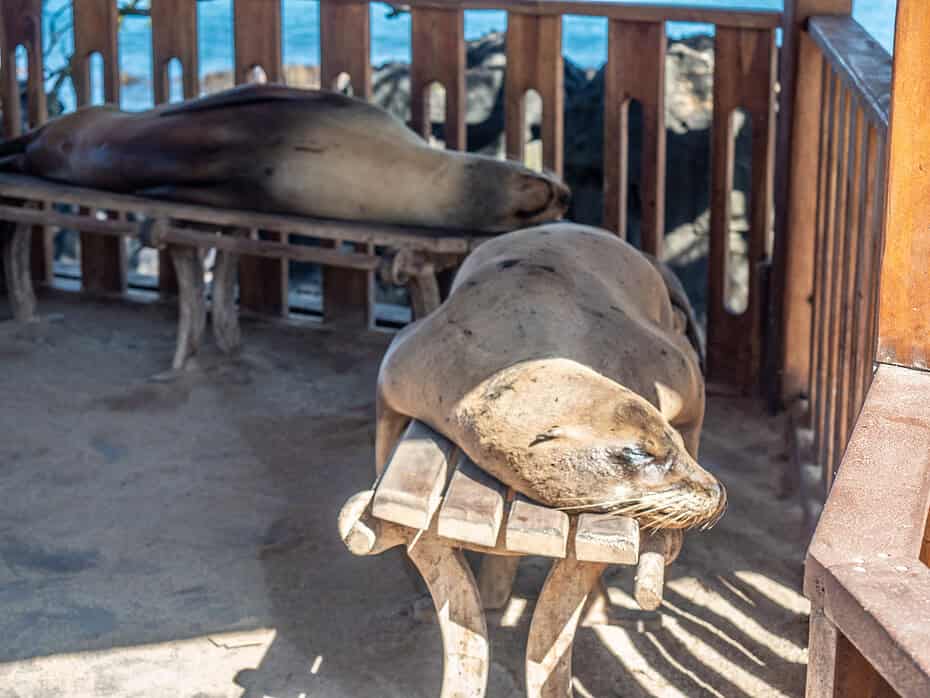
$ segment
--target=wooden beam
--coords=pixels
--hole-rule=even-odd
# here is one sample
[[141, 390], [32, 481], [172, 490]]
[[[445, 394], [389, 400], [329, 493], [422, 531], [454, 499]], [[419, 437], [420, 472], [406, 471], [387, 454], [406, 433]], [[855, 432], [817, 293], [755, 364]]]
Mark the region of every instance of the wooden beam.
[[885, 223], [885, 245], [882, 270], [878, 350], [878, 361], [930, 371], [930, 228], [930, 130], [926, 125], [927, 108], [930, 103], [930, 41], [930, 13], [922, 0], [899, 0], [896, 27]]

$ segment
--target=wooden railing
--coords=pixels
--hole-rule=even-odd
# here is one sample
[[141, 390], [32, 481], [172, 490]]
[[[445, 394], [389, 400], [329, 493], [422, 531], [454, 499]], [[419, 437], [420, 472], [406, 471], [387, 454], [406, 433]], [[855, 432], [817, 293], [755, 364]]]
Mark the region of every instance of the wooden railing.
[[[930, 337], [930, 135], [924, 124], [930, 97], [928, 81], [930, 14], [922, 0], [899, 0], [895, 61], [849, 16], [849, 0], [798, 0], [790, 5], [787, 20], [796, 65], [789, 95], [793, 109], [791, 146], [781, 170], [786, 189], [781, 232], [782, 256], [776, 288], [781, 290], [781, 399], [809, 402], [808, 427], [814, 439], [811, 458], [822, 467], [822, 488], [828, 496], [806, 559], [805, 592], [812, 602], [807, 697], [930, 696], [930, 537], [927, 530], [930, 505], [930, 373], [926, 373]], [[818, 11], [839, 13], [835, 16], [810, 17]]]
[[[505, 141], [508, 156], [522, 159], [524, 143], [524, 97], [532, 89], [542, 98], [543, 166], [561, 174], [563, 159], [563, 76], [561, 22], [563, 14], [595, 15], [609, 18], [608, 56], [604, 124], [604, 226], [626, 236], [627, 197], [630, 188], [628, 115], [631, 101], [640, 101], [644, 118], [641, 184], [642, 208], [641, 240], [644, 250], [661, 256], [665, 222], [665, 60], [667, 20], [715, 24], [717, 40], [712, 145], [710, 258], [708, 324], [708, 368], [710, 381], [750, 393], [758, 386], [763, 354], [764, 272], [772, 244], [772, 173], [775, 158], [774, 115], [776, 32], [780, 13], [551, 0], [412, 0], [412, 13], [411, 126], [425, 135], [429, 129], [427, 103], [433, 82], [445, 87], [445, 146], [466, 149], [466, 128], [464, 9], [508, 10]], [[370, 9], [367, 0], [320, 0], [322, 86], [331, 88], [338, 76], [347, 75], [356, 96], [371, 97]], [[737, 313], [726, 307], [734, 146], [733, 111], [745, 111], [753, 133], [747, 309]], [[196, 0], [152, 0], [153, 85], [157, 104], [168, 100], [167, 65], [173, 58], [181, 62], [184, 97], [196, 96], [198, 67]], [[107, 101], [118, 101], [119, 90], [116, 0], [73, 0], [76, 50], [73, 64], [78, 105], [89, 104], [88, 59], [98, 52], [104, 65], [104, 91]], [[280, 3], [266, 0], [234, 0], [235, 78], [238, 83], [250, 81], [259, 67], [269, 81], [283, 80]], [[41, 96], [40, 24], [41, 0], [2, 0], [3, 106], [18, 102], [12, 50], [22, 43], [30, 56], [29, 91], [36, 105], [29, 118], [33, 125], [45, 119]], [[268, 314], [287, 312], [287, 261], [244, 258], [240, 268], [240, 305]], [[83, 233], [81, 264], [85, 289], [121, 293], [127, 285], [122, 241]], [[349, 311], [370, 302], [368, 275], [350, 270], [326, 269], [324, 281], [326, 313]], [[15, 107], [4, 109], [6, 136], [18, 134], [20, 126]], [[49, 250], [36, 248], [34, 257], [49, 266]], [[162, 291], [172, 292], [175, 281], [165, 274], [161, 280]]]

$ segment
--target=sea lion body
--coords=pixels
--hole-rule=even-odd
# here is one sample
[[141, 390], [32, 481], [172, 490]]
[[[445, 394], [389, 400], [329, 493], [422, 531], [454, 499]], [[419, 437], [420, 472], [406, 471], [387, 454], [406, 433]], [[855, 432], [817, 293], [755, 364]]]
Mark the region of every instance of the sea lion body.
[[519, 164], [466, 153], [435, 149], [387, 112], [371, 104], [333, 92], [253, 84], [192, 101], [138, 113], [123, 112], [112, 106], [84, 108], [59, 118], [17, 141], [0, 145], [0, 151], [17, 154], [6, 163], [25, 173], [82, 186], [227, 207], [361, 221], [372, 221], [496, 232], [559, 217], [568, 204], [568, 189], [554, 177], [532, 171]]
[[668, 286], [652, 261], [612, 234], [574, 224], [550, 224], [505, 235], [483, 244], [463, 262], [448, 300], [436, 311], [397, 335], [381, 365], [378, 388], [378, 463], [382, 468], [407, 417], [425, 422], [458, 444], [482, 468], [509, 486], [546, 505], [586, 511], [625, 511], [656, 527], [685, 527], [708, 523], [721, 513], [726, 497], [719, 483], [695, 462], [704, 412], [704, 388], [698, 353], [688, 338], [689, 330], [671, 303]]

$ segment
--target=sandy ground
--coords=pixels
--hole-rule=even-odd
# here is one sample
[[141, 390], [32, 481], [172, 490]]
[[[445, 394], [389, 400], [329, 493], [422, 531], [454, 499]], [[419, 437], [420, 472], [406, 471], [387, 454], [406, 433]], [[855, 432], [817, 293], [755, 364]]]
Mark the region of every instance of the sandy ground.
[[[0, 325], [0, 697], [134, 696], [286, 698], [436, 697], [441, 673], [440, 638], [430, 609], [411, 587], [396, 555], [356, 559], [343, 548], [334, 526], [343, 501], [372, 482], [373, 388], [378, 361], [390, 337], [253, 321], [244, 323], [246, 350], [238, 360], [224, 360], [207, 350], [196, 368], [172, 383], [150, 381], [169, 364], [174, 338], [173, 309], [159, 305], [93, 302], [59, 293], [41, 301], [42, 313], [59, 317], [30, 328]], [[800, 593], [802, 550], [799, 509], [773, 497], [773, 474], [784, 447], [781, 426], [751, 401], [711, 398], [701, 459], [729, 488], [730, 511], [713, 532], [689, 535], [683, 554], [671, 569], [664, 608], [652, 615], [633, 609], [631, 572], [620, 567], [607, 574], [614, 623], [578, 630], [574, 661], [576, 697], [802, 696], [808, 607]], [[522, 657], [533, 600], [547, 571], [545, 560], [526, 559], [510, 607], [489, 617], [492, 646], [490, 698], [522, 694]], [[0, 321], [10, 315], [0, 299]]]

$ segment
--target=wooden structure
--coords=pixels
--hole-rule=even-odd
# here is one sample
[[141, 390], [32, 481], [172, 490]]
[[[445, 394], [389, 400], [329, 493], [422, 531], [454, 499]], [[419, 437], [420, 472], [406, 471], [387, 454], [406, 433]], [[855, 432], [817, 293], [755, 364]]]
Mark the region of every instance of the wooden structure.
[[[526, 690], [528, 698], [553, 698], [571, 695], [571, 655], [575, 630], [584, 617], [603, 622], [607, 598], [600, 577], [609, 564], [636, 565], [635, 597], [643, 609], [654, 610], [661, 604], [665, 568], [679, 553], [682, 536], [678, 530], [653, 534], [641, 532], [634, 518], [588, 514], [573, 516], [529, 502], [477, 468], [455, 445], [415, 420], [408, 427], [374, 489], [358, 493], [347, 502], [339, 516], [340, 535], [350, 551], [358, 555], [372, 555], [402, 545], [428, 585], [438, 615], [444, 646], [444, 672], [440, 697], [467, 696], [477, 698], [485, 695], [489, 666], [489, 648], [484, 608], [500, 608], [507, 602], [520, 556], [528, 555], [546, 556], [554, 561], [533, 613], [526, 653]], [[485, 554], [477, 582], [462, 550]]]
[[[446, 97], [446, 147], [465, 149], [465, 67], [464, 10], [498, 7], [508, 11], [507, 68], [505, 79], [507, 153], [522, 156], [524, 127], [523, 101], [528, 90], [535, 90], [543, 101], [543, 165], [560, 173], [563, 159], [562, 15], [569, 13], [608, 17], [610, 25], [610, 53], [605, 120], [605, 225], [625, 236], [629, 189], [628, 154], [629, 106], [634, 99], [643, 105], [645, 150], [642, 161], [643, 247], [648, 253], [661, 253], [665, 204], [664, 50], [666, 21], [704, 22], [716, 25], [722, 47], [717, 56], [712, 180], [713, 200], [708, 348], [708, 365], [712, 382], [731, 391], [754, 392], [759, 384], [763, 362], [764, 277], [772, 242], [771, 174], [774, 165], [775, 33], [780, 21], [780, 13], [559, 1], [414, 0], [412, 4], [412, 127], [424, 134], [428, 129], [426, 102], [430, 84], [443, 84]], [[741, 107], [751, 116], [755, 136], [751, 210], [749, 301], [746, 311], [735, 314], [725, 307], [734, 132], [730, 112]], [[356, 96], [367, 97], [371, 92], [369, 4], [362, 0], [324, 0], [320, 3], [322, 83], [328, 87], [345, 74]], [[196, 0], [157, 0], [152, 13], [154, 83], [157, 103], [167, 100], [166, 69], [174, 57], [181, 63], [185, 97], [196, 93], [197, 50]], [[281, 16], [263, 0], [234, 0], [235, 80], [281, 79]], [[116, 0], [75, 0], [77, 86], [81, 104], [90, 101], [87, 57], [98, 52], [103, 59], [106, 99], [118, 100], [119, 88], [115, 12]], [[262, 259], [245, 252], [237, 263], [222, 252], [220, 270], [239, 266], [239, 302], [244, 309], [278, 315], [287, 313], [287, 255]], [[86, 292], [119, 294], [125, 290], [125, 252], [121, 240], [100, 235], [101, 226], [82, 227], [82, 276]], [[327, 320], [371, 319], [373, 302], [371, 270], [325, 264], [323, 309]], [[3, 2], [3, 56], [22, 43], [30, 47], [40, 32], [40, 0]], [[282, 244], [286, 231], [257, 227], [252, 216], [241, 215], [239, 226], [253, 239]], [[37, 232], [31, 252], [34, 266], [51, 265], [47, 233]], [[4, 60], [3, 102], [10, 105], [18, 99], [11, 60]], [[166, 258], [162, 258], [160, 288], [172, 294], [177, 285]], [[41, 61], [31, 64], [29, 94], [41, 95]], [[21, 122], [7, 109], [6, 136], [18, 135]], [[49, 190], [35, 189], [30, 201], [50, 203]], [[80, 203], [89, 210], [102, 208], [89, 193]], [[37, 108], [29, 120], [35, 126], [45, 118], [44, 110]], [[0, 197], [11, 198], [12, 190], [0, 184]], [[22, 249], [11, 259], [25, 261]], [[48, 274], [34, 277], [47, 282]]]
[[[712, 139], [708, 359], [710, 385], [749, 393], [769, 376], [775, 403], [811, 405], [799, 426], [813, 437], [813, 459], [823, 467], [824, 513], [810, 549], [805, 588], [812, 601], [809, 696], [930, 695], [930, 580], [927, 517], [930, 506], [929, 417], [925, 406], [930, 350], [930, 235], [930, 137], [923, 112], [930, 101], [926, 67], [930, 62], [930, 13], [922, 0], [900, 0], [895, 61], [850, 18], [852, 0], [786, 0], [784, 14], [572, 0], [413, 0], [413, 127], [425, 132], [427, 88], [435, 81], [446, 87], [446, 145], [464, 149], [464, 9], [507, 9], [506, 138], [508, 155], [522, 156], [524, 94], [535, 89], [543, 100], [543, 164], [560, 172], [563, 148], [561, 18], [566, 13], [607, 17], [610, 27], [604, 122], [605, 225], [626, 235], [630, 105], [639, 101], [644, 116], [641, 188], [643, 248], [660, 255], [665, 204], [664, 21], [696, 21], [716, 25]], [[242, 307], [265, 313], [286, 313], [286, 259], [309, 259], [326, 265], [324, 304], [327, 319], [371, 317], [371, 276], [384, 265], [376, 253], [380, 246], [399, 251], [388, 267], [394, 278], [414, 285], [419, 313], [430, 309], [439, 297], [433, 273], [481, 242], [464, 234], [438, 238], [416, 231], [181, 206], [3, 176], [0, 180], [0, 217], [16, 234], [1, 230], [6, 284], [22, 319], [35, 314], [32, 284], [51, 281], [50, 225], [82, 230], [84, 289], [97, 293], [122, 293], [125, 285], [122, 237], [136, 236], [174, 247], [183, 297], [201, 299], [195, 249], [212, 246], [225, 250], [214, 295], [214, 328], [221, 345], [233, 346], [237, 337], [230, 280], [242, 254], [239, 283]], [[42, 85], [40, 0], [5, 0], [0, 6], [0, 84], [5, 136], [16, 136], [22, 127], [14, 54], [19, 45], [27, 52], [28, 123], [38, 125], [47, 117]], [[321, 0], [321, 75], [325, 86], [345, 75], [357, 96], [371, 96], [369, 4], [366, 0]], [[726, 307], [733, 161], [733, 113], [738, 108], [750, 116], [753, 146], [748, 308], [739, 314]], [[440, 561], [456, 557], [450, 548], [476, 546], [467, 536], [488, 536], [488, 524], [509, 502], [468, 501], [477, 520], [439, 531], [443, 510], [455, 519], [455, 498], [434, 517], [410, 525], [380, 518], [358, 499], [358, 518], [377, 540], [406, 544], [411, 530]], [[154, 0], [152, 18], [156, 100], [166, 100], [165, 65], [175, 57], [183, 64], [185, 97], [197, 93], [196, 0]], [[235, 0], [236, 81], [281, 76], [280, 16], [261, 0]], [[91, 53], [102, 55], [106, 97], [119, 96], [115, 0], [75, 0], [75, 83], [81, 103], [89, 99], [86, 63]], [[448, 598], [472, 623], [475, 657], [486, 651], [472, 584]], [[190, 351], [203, 329], [203, 309], [195, 302], [183, 304], [179, 357]], [[782, 26], [779, 123], [774, 123], [776, 27]], [[587, 547], [570, 531], [562, 571]], [[289, 245], [293, 234], [308, 235], [332, 248]], [[483, 587], [485, 601], [504, 595], [505, 583]], [[170, 294], [176, 281], [163, 263], [161, 289]], [[430, 502], [447, 490], [441, 477], [431, 481]], [[463, 574], [460, 562], [444, 562], [454, 574]], [[454, 593], [445, 585], [433, 595]]]

